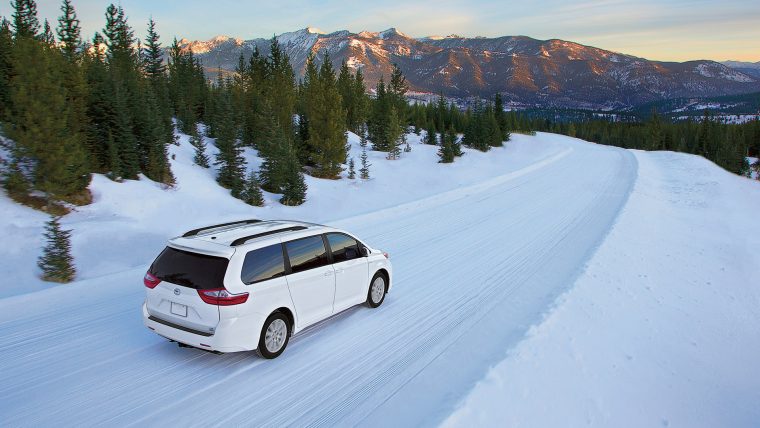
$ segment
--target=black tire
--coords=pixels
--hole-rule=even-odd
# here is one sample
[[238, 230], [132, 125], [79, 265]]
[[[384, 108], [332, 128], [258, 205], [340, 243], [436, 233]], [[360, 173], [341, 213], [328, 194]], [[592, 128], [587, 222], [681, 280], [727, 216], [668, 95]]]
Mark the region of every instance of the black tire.
[[[275, 312], [269, 316], [263, 325], [258, 345], [257, 351], [260, 356], [267, 359], [272, 359], [278, 357], [284, 351], [287, 346], [292, 328], [289, 320], [287, 316], [280, 312]], [[277, 343], [282, 342], [279, 349], [271, 350], [267, 347], [267, 330], [274, 324], [273, 329], [276, 330], [272, 333], [277, 336], [282, 332], [277, 327], [280, 320], [284, 323], [285, 329], [283, 337], [275, 337]], [[270, 340], [269, 344], [274, 343]]]
[[[367, 298], [366, 302], [368, 306], [372, 308], [376, 308], [380, 306], [383, 302], [388, 289], [388, 281], [386, 276], [381, 272], [377, 272], [373, 277], [371, 281], [368, 289]], [[374, 300], [373, 298], [373, 290], [374, 286], [378, 280], [382, 280], [382, 287], [383, 287], [381, 295], [378, 300], [376, 293]]]

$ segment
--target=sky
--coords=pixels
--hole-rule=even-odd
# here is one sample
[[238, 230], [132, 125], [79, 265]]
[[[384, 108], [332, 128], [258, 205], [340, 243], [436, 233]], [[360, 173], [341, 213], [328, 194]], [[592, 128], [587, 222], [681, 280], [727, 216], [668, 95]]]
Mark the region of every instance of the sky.
[[[580, 0], [573, 2], [552, 0], [518, 1], [472, 0], [468, 1], [362, 0], [262, 1], [206, 0], [120, 0], [137, 35], [143, 37], [147, 21], [152, 15], [164, 43], [168, 45], [173, 37], [204, 41], [220, 34], [246, 39], [266, 37], [311, 26], [329, 32], [340, 30], [359, 31], [380, 31], [392, 27], [412, 37], [453, 34], [491, 37], [507, 35], [523, 35], [541, 39], [558, 38], [655, 60], [681, 61], [698, 59], [760, 61], [760, 3], [756, 0]], [[111, 0], [72, 0], [88, 39], [104, 26], [104, 10]], [[60, 14], [60, 0], [37, 0], [40, 17], [54, 22]], [[0, 0], [0, 15], [11, 16], [9, 0]]]

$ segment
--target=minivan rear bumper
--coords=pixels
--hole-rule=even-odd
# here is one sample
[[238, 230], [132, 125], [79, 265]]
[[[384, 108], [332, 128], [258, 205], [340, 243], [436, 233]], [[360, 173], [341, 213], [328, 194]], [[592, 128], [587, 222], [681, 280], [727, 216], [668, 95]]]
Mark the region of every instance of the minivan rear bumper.
[[150, 315], [144, 303], [142, 307], [143, 322], [146, 327], [165, 338], [200, 349], [221, 352], [235, 352], [255, 350], [257, 346], [258, 336], [264, 321], [257, 323], [242, 322], [241, 318], [222, 319], [213, 334], [197, 331]]

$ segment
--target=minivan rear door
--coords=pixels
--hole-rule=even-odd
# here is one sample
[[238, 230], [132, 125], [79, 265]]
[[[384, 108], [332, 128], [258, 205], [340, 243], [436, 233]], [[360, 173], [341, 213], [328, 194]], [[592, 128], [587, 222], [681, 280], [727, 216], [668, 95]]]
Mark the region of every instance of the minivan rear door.
[[223, 287], [223, 281], [229, 261], [225, 258], [181, 250], [167, 246], [150, 267], [149, 273], [161, 281], [154, 289], [147, 289], [146, 305], [149, 315], [162, 321], [181, 326], [207, 335], [213, 334], [219, 322], [219, 306], [204, 302], [199, 295], [199, 290], [219, 289]]

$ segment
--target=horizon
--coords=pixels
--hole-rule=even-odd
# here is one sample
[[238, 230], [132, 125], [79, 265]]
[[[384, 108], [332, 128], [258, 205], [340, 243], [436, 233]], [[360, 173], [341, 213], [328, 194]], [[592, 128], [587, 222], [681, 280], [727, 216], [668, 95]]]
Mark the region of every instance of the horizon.
[[[173, 1], [157, 4], [148, 0], [124, 0], [119, 3], [124, 9], [137, 38], [143, 39], [148, 19], [153, 16], [163, 44], [168, 46], [173, 38], [206, 41], [220, 35], [244, 39], [265, 38], [309, 27], [321, 29], [327, 33], [344, 30], [356, 33], [364, 31], [378, 32], [392, 27], [413, 38], [455, 34], [469, 38], [480, 37], [525, 36], [540, 40], [558, 39], [657, 61], [685, 61], [698, 60], [760, 62], [760, 27], [753, 25], [760, 17], [760, 11], [749, 1], [733, 0], [717, 4], [705, 1], [692, 2], [673, 0], [667, 2], [619, 0], [592, 0], [569, 7], [556, 0], [543, 0], [538, 4], [506, 4], [491, 0], [479, 0], [465, 4], [452, 1], [443, 1], [435, 6], [435, 16], [425, 20], [418, 18], [430, 14], [428, 5], [422, 2], [387, 1], [382, 4], [349, 3], [344, 0], [322, 0], [305, 4], [292, 1], [273, 3], [241, 4], [228, 0], [221, 0], [212, 6], [201, 0]], [[97, 0], [72, 0], [81, 23], [83, 39], [88, 40], [104, 26], [104, 10], [111, 1]], [[54, 28], [60, 12], [60, 1], [53, 0], [38, 4], [40, 22], [48, 19]], [[10, 5], [4, 1], [0, 5], [0, 15], [10, 17]]]

